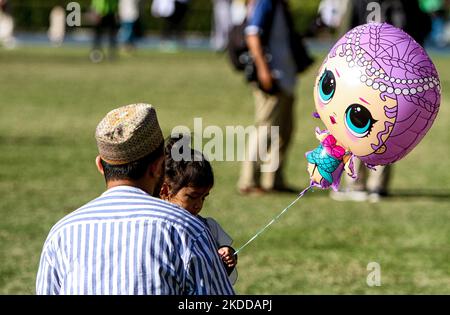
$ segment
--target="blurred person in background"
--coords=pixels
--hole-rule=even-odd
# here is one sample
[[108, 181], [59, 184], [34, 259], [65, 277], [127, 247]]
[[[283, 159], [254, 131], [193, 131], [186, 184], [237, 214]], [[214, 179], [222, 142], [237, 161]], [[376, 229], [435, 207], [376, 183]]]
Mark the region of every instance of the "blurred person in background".
[[368, 169], [358, 158], [354, 158], [354, 166], [357, 171], [357, 178], [353, 179], [349, 176], [345, 176], [344, 183], [340, 186], [338, 191], [331, 191], [330, 194], [331, 198], [337, 201], [363, 201], [378, 202], [380, 199], [388, 196], [389, 189], [389, 185], [391, 177], [392, 166], [390, 165], [383, 166], [383, 165], [376, 166], [375, 169]]
[[8, 49], [12, 49], [16, 47], [16, 42], [14, 36], [13, 37], [14, 31], [14, 20], [11, 11], [10, 1], [6, 0], [0, 0], [0, 44], [4, 46], [4, 47]]
[[[295, 45], [293, 41], [295, 32], [291, 15], [287, 1], [281, 0], [259, 0], [248, 2], [248, 8], [247, 25], [245, 29], [246, 41], [255, 66], [255, 81], [252, 85], [255, 102], [255, 126], [257, 130], [250, 134], [246, 150], [246, 156], [242, 166], [238, 186], [239, 192], [244, 195], [257, 195], [269, 192], [297, 192], [287, 185], [283, 175], [286, 153], [292, 138], [294, 123], [294, 106], [298, 64], [294, 49]], [[262, 149], [258, 147], [263, 143], [271, 147], [267, 157], [258, 156]], [[274, 171], [262, 171], [262, 160], [269, 161], [269, 168]], [[279, 127], [278, 137], [271, 138], [271, 127]], [[267, 132], [263, 132], [264, 128], [259, 127], [267, 127]]]
[[211, 44], [212, 48], [216, 51], [223, 51], [227, 48], [229, 32], [232, 25], [231, 8], [232, 0], [212, 0], [213, 4], [213, 20], [211, 38]]
[[140, 8], [139, 6], [140, 0], [119, 0], [119, 17], [120, 21], [119, 40], [123, 46], [125, 51], [129, 52], [135, 49], [136, 43], [136, 39], [140, 34], [136, 33], [139, 28], [139, 24]]
[[54, 46], [59, 47], [63, 43], [65, 35], [66, 27], [66, 12], [63, 7], [59, 6], [54, 6], [50, 13], [49, 20], [49, 28], [47, 34], [50, 41]]
[[450, 0], [419, 0], [420, 8], [425, 12], [429, 14], [431, 18], [431, 31], [429, 35], [429, 43], [437, 47], [444, 47], [449, 44], [449, 39], [447, 28], [448, 30], [449, 22], [448, 11], [450, 4]]
[[346, 27], [348, 16], [350, 0], [321, 0], [319, 4], [316, 17], [309, 26], [304, 35], [311, 38], [324, 37], [332, 38], [339, 37]]
[[[368, 15], [371, 13], [369, 3], [378, 3], [380, 7], [380, 21], [375, 22], [386, 22], [402, 29], [414, 38], [422, 47], [431, 28], [431, 22], [429, 16], [420, 9], [418, 0], [379, 0], [375, 1], [363, 0], [352, 0], [351, 28], [368, 22]], [[355, 160], [355, 170], [357, 170], [357, 179], [355, 180], [345, 176], [344, 185], [341, 185], [338, 192], [332, 191], [330, 193], [331, 198], [338, 201], [364, 201], [377, 202], [381, 199], [389, 195], [389, 186], [392, 175], [392, 165], [378, 166], [374, 169], [368, 169], [357, 157]]]
[[317, 23], [324, 26], [329, 28], [335, 30], [340, 26], [344, 18], [349, 4], [349, 0], [321, 0], [318, 10], [318, 19]]
[[429, 15], [420, 8], [419, 4], [419, 0], [352, 0], [351, 11], [352, 9], [350, 29], [362, 24], [368, 23], [368, 17], [373, 9], [372, 4], [378, 4], [381, 10], [380, 15], [381, 20], [376, 22], [386, 22], [403, 30], [414, 38], [419, 44], [423, 46], [425, 39], [428, 35], [431, 29], [431, 20]]
[[189, 8], [189, 0], [153, 0], [151, 10], [153, 17], [164, 19], [165, 24], [163, 28], [161, 36], [162, 38], [161, 49], [167, 51], [176, 51], [179, 43], [181, 43], [183, 39], [183, 33], [184, 21]]
[[232, 0], [232, 2], [230, 6], [230, 13], [231, 21], [232, 25], [238, 25], [244, 22], [245, 19], [247, 14], [247, 4], [248, 0]]
[[118, 19], [118, 0], [92, 0], [91, 7], [93, 12], [95, 25], [95, 30], [93, 48], [90, 54], [90, 59], [94, 62], [101, 62], [104, 58], [105, 54], [102, 48], [102, 38], [105, 31], [108, 33], [109, 46], [108, 57], [111, 60], [115, 59], [117, 47], [117, 33], [119, 28]]

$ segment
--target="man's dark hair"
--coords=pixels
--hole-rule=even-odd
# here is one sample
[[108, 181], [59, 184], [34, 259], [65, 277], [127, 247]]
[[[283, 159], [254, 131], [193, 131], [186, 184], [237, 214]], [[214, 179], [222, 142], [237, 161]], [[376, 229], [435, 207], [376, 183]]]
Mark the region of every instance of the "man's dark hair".
[[107, 181], [118, 180], [137, 180], [142, 178], [150, 165], [153, 163], [164, 154], [164, 142], [162, 142], [156, 150], [140, 159], [126, 164], [120, 165], [112, 165], [101, 159], [101, 163], [103, 167], [105, 180]]

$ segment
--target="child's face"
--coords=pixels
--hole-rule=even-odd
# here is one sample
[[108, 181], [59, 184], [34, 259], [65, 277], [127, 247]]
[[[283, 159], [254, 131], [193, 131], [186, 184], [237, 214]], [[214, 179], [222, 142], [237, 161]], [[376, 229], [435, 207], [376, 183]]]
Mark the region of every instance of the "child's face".
[[[329, 59], [322, 66], [316, 81], [314, 92], [314, 96], [317, 110], [322, 120], [327, 128], [340, 143], [356, 155], [364, 156], [373, 152], [371, 145], [378, 143], [377, 136], [385, 127], [385, 122], [395, 123], [395, 119], [386, 117], [384, 108], [394, 108], [397, 104], [395, 100], [388, 98], [384, 101], [380, 98], [380, 92], [375, 90], [360, 81], [360, 77], [362, 69], [358, 67], [349, 68], [345, 58], [338, 55]], [[382, 135], [382, 139], [384, 142], [391, 132], [390, 129], [389, 132]], [[366, 79], [373, 80], [372, 76]]]
[[194, 187], [188, 186], [181, 189], [175, 194], [170, 194], [166, 200], [170, 202], [178, 205], [182, 207], [191, 213], [191, 214], [196, 215], [200, 212], [203, 206], [203, 202], [209, 194], [212, 187]]

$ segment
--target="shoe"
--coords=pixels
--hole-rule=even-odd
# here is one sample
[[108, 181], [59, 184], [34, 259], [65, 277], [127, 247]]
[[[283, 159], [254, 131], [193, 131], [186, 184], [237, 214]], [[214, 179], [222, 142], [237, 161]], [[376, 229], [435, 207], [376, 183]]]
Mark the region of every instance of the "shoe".
[[380, 201], [381, 197], [379, 193], [370, 193], [368, 196], [368, 201], [371, 203], [376, 203]]
[[389, 194], [385, 191], [371, 191], [373, 192], [369, 192], [368, 197], [369, 202], [373, 203], [377, 203], [378, 202], [383, 198], [387, 197], [388, 195]]
[[368, 196], [367, 192], [363, 191], [332, 191], [330, 192], [330, 196], [333, 200], [340, 201], [351, 201], [362, 202], [367, 200]]
[[268, 191], [260, 187], [248, 187], [246, 188], [239, 188], [239, 193], [244, 196], [260, 196], [265, 194], [269, 192]]

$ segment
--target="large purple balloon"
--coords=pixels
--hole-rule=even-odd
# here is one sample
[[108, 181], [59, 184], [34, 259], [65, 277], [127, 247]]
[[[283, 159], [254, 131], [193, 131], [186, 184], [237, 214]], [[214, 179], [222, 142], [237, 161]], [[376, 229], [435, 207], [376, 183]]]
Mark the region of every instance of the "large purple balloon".
[[[438, 74], [434, 65], [427, 53], [410, 35], [399, 29], [386, 23], [369, 23], [355, 28], [346, 33], [335, 45], [330, 52], [325, 61], [318, 76], [324, 76], [325, 67], [339, 59], [348, 73], [352, 72], [356, 82], [361, 85], [372, 94], [377, 95], [378, 104], [365, 105], [369, 110], [375, 106], [383, 106], [384, 115], [386, 119], [377, 121], [377, 130], [371, 135], [375, 139], [368, 146], [368, 151], [363, 154], [358, 154], [353, 149], [353, 154], [357, 156], [368, 165], [383, 165], [392, 163], [400, 159], [410, 152], [421, 140], [430, 128], [439, 110], [441, 89]], [[348, 87], [339, 86], [339, 81], [343, 75], [334, 66], [329, 70], [335, 73], [337, 85], [335, 93], [347, 93], [351, 91]], [[334, 128], [327, 117], [321, 117], [329, 129]], [[395, 105], [390, 107], [381, 104], [387, 100]], [[323, 101], [319, 106], [316, 98], [316, 106], [319, 112], [320, 106], [325, 107]], [[364, 96], [362, 95], [360, 103], [364, 105]], [[318, 80], [318, 85], [325, 84]], [[338, 135], [333, 135], [340, 141]], [[327, 97], [326, 90], [323, 95]]]

